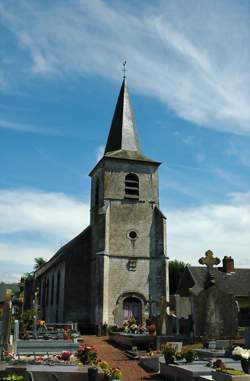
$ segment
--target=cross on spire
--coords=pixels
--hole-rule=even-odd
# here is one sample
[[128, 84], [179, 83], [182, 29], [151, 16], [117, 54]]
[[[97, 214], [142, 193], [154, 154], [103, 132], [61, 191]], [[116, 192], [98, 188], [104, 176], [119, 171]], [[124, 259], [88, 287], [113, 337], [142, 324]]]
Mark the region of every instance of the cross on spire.
[[205, 257], [199, 259], [199, 263], [203, 265], [206, 265], [209, 271], [213, 269], [213, 266], [218, 265], [220, 263], [220, 259], [213, 256], [213, 252], [211, 250], [207, 250], [205, 254]]
[[123, 62], [123, 70], [122, 68], [123, 74], [123, 79], [127, 78], [126, 77], [126, 73], [127, 69], [126, 68], [126, 63], [127, 63], [125, 59]]

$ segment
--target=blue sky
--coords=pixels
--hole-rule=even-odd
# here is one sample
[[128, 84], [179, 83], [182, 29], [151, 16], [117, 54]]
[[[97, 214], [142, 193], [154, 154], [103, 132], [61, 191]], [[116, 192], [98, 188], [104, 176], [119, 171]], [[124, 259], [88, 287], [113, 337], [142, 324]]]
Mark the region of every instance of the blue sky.
[[64, 243], [88, 225], [90, 181], [88, 175], [103, 151], [122, 78], [122, 62], [126, 58], [129, 91], [144, 153], [163, 163], [160, 169], [160, 186], [161, 206], [168, 219], [168, 256], [194, 264], [210, 247], [220, 259], [225, 255], [233, 255], [237, 266], [246, 267], [250, 244], [250, 66], [250, 1], [143, 1], [35, 1], [21, 0], [17, 1], [0, 1], [0, 280], [16, 280], [22, 272], [31, 270], [35, 256], [48, 258]]

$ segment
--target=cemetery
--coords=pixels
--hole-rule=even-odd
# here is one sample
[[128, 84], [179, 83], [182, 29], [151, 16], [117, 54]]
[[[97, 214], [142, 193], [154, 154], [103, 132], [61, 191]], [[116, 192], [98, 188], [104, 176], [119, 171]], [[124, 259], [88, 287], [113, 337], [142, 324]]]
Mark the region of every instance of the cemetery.
[[221, 261], [209, 248], [199, 260], [199, 266], [186, 265], [179, 277], [175, 293], [170, 294], [169, 258], [167, 253], [166, 218], [159, 206], [158, 169], [161, 163], [145, 156], [141, 150], [127, 87], [125, 61], [123, 66], [124, 75], [104, 152], [90, 173], [91, 181], [90, 208], [90, 224], [75, 237], [58, 249], [48, 261], [44, 261], [12, 288], [2, 287], [3, 292], [0, 300], [0, 380], [41, 381], [139, 381], [143, 380], [182, 381], [250, 381], [250, 269], [236, 269], [232, 256], [225, 256]]

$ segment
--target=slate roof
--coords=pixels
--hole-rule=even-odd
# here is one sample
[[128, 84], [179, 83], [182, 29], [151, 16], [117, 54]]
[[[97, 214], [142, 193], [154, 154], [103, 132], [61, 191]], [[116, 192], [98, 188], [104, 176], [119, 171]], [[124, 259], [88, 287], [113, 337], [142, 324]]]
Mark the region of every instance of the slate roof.
[[[228, 273], [223, 272], [221, 267], [214, 267], [214, 271], [215, 283], [217, 284], [218, 288], [227, 293], [230, 293], [234, 295], [241, 296], [248, 296], [250, 292], [250, 269], [244, 268], [236, 268], [235, 271], [236, 272]], [[207, 274], [207, 268], [205, 267], [193, 266], [189, 266], [188, 269], [191, 275], [197, 286], [203, 288], [206, 280]]]
[[42, 266], [35, 273], [35, 278], [37, 278], [43, 274], [45, 272], [51, 268], [51, 267], [64, 260], [66, 256], [70, 255], [70, 252], [72, 249], [74, 247], [84, 240], [89, 240], [90, 243], [91, 226], [90, 225], [78, 235], [61, 247], [55, 254], [51, 259]]
[[14, 293], [18, 291], [19, 291], [19, 288], [18, 284], [14, 283], [15, 284], [7, 284], [2, 282], [1, 284], [0, 282], [0, 303], [4, 301], [5, 293], [6, 289], [11, 289]]
[[140, 147], [139, 140], [132, 108], [130, 103], [128, 91], [125, 78], [122, 83], [115, 110], [113, 117], [109, 134], [105, 150], [105, 153], [120, 150], [120, 149], [141, 152]]

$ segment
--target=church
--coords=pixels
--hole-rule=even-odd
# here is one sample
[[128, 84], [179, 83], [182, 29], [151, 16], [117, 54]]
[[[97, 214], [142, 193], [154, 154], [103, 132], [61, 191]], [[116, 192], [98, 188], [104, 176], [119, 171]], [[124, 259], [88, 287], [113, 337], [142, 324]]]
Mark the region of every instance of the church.
[[109, 133], [104, 154], [89, 174], [91, 180], [90, 225], [76, 237], [59, 249], [53, 257], [35, 273], [36, 284], [39, 288], [39, 301], [40, 317], [51, 323], [75, 321], [83, 331], [92, 330], [104, 324], [113, 325], [120, 325], [133, 314], [139, 324], [145, 320], [149, 306], [151, 314], [158, 314], [157, 303], [151, 304], [150, 300], [159, 301], [161, 296], [168, 300], [169, 296], [168, 262], [166, 240], [166, 219], [159, 207], [158, 170], [160, 163], [145, 156], [141, 150], [125, 77], [121, 86]]

